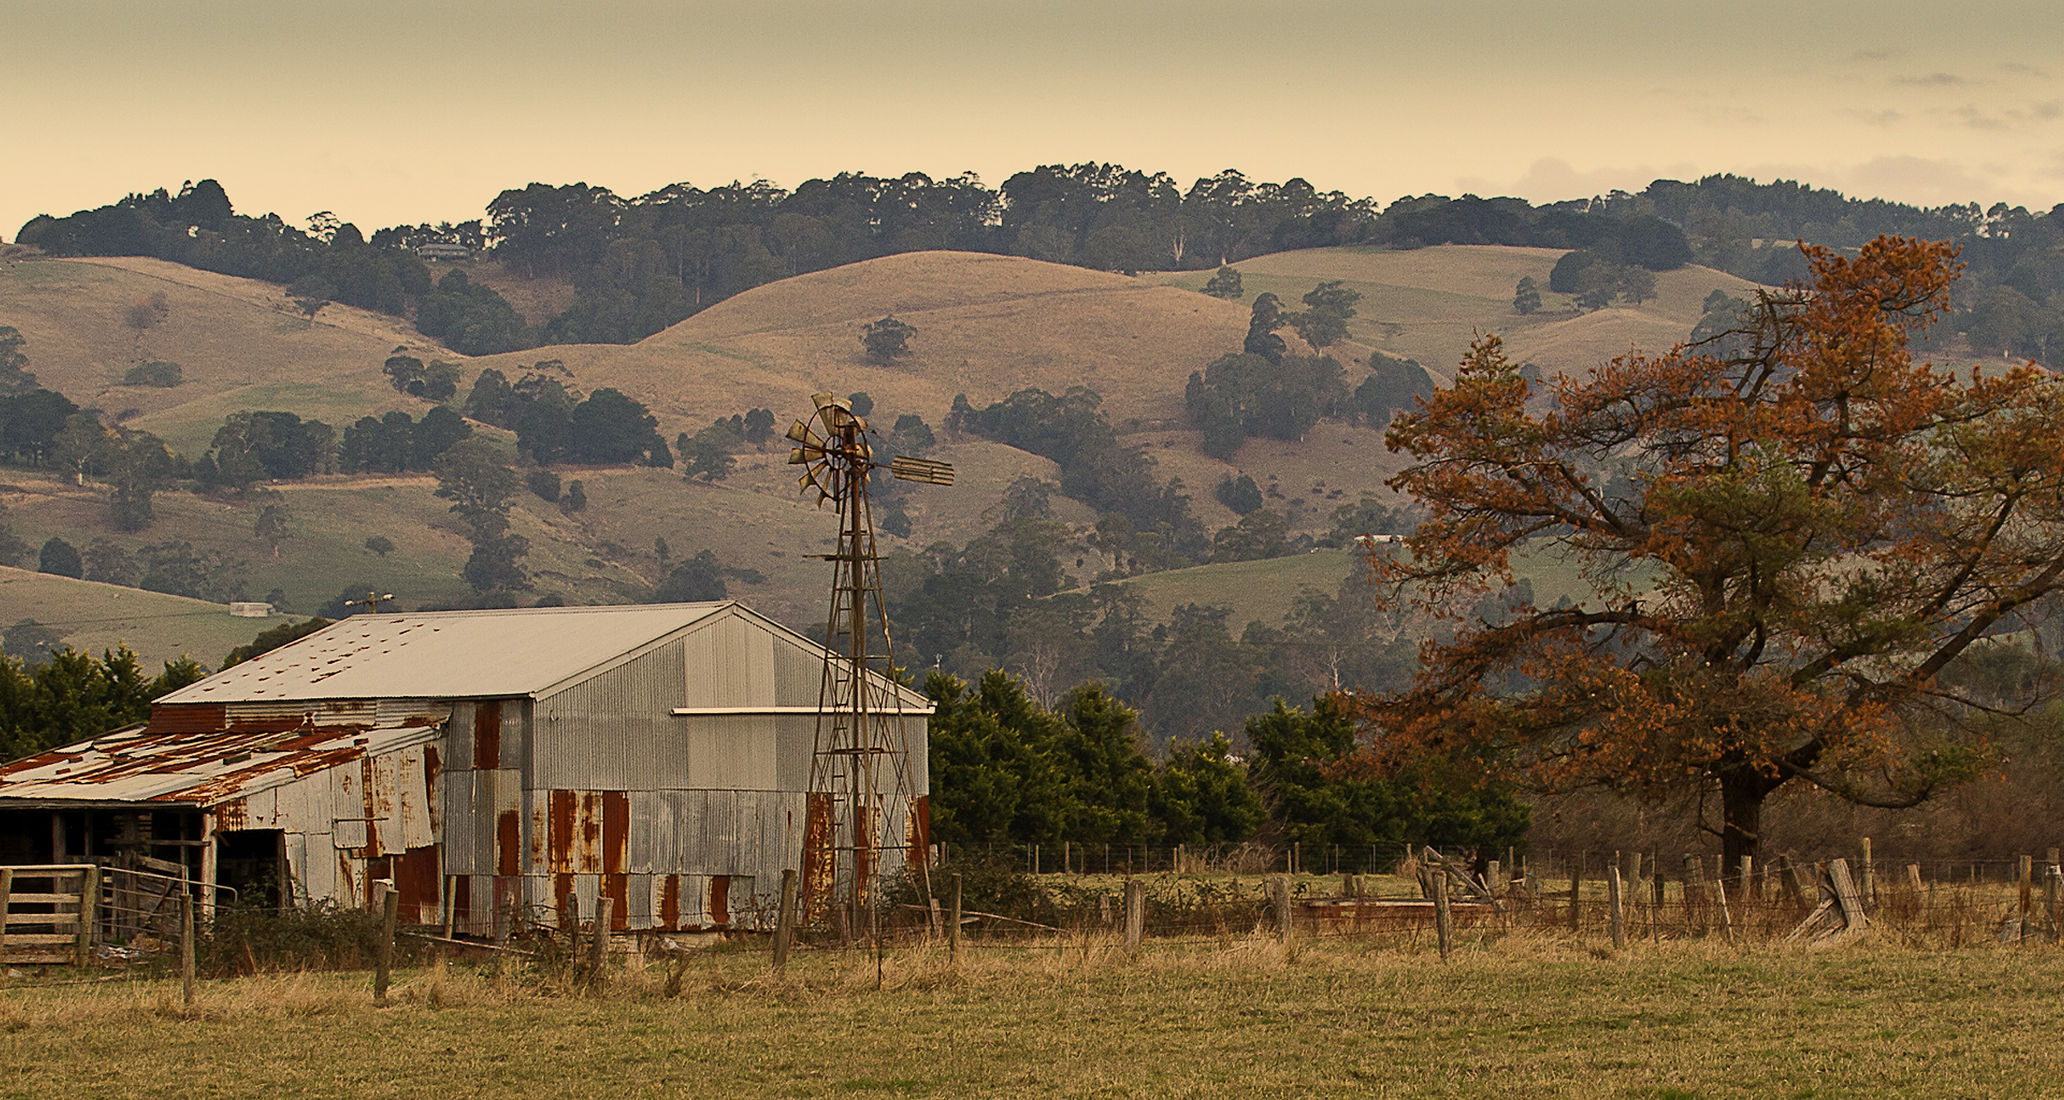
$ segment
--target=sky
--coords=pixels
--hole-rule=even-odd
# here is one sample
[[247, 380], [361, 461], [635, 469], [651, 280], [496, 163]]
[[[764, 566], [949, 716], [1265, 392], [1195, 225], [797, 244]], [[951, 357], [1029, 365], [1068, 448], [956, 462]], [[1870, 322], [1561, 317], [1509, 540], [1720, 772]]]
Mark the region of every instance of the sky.
[[671, 0], [365, 0], [349, 5], [282, 0], [0, 0], [0, 238], [39, 213], [66, 214], [138, 191], [215, 177], [242, 214], [276, 212], [293, 224], [326, 210], [362, 228], [478, 217], [501, 189], [585, 181], [630, 197], [681, 181], [704, 187], [760, 177], [785, 186], [843, 171], [948, 176], [971, 170], [992, 186], [1036, 164], [1108, 161], [1190, 180], [1233, 167], [1258, 180], [1302, 179], [1358, 197], [1477, 193], [1553, 201], [1719, 172], [1791, 180], [1910, 203], [2005, 202], [2045, 211], [2064, 199], [2064, 32], [2052, 1], [1756, 0], [1690, 4], [1672, 0], [1296, 0], [1275, 4], [1213, 0]]

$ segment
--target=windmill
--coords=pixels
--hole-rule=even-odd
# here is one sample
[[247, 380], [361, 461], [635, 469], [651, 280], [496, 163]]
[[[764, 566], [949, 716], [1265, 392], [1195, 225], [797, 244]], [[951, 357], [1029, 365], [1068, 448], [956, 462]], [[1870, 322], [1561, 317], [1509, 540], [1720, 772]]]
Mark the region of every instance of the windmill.
[[[837, 911], [848, 934], [860, 928], [863, 916], [872, 927], [875, 910], [870, 901], [882, 853], [891, 835], [892, 814], [913, 815], [915, 802], [902, 700], [892, 685], [891, 647], [869, 498], [870, 474], [884, 466], [899, 480], [950, 486], [954, 469], [947, 464], [900, 456], [885, 464], [875, 460], [866, 421], [852, 412], [849, 401], [817, 392], [813, 423], [797, 420], [786, 434], [795, 445], [788, 462], [805, 467], [797, 482], [802, 492], [817, 491], [817, 504], [833, 503], [839, 519], [837, 549], [823, 557], [835, 566], [825, 638], [826, 653], [805, 824], [802, 880], [805, 912], [812, 921]], [[906, 857], [923, 869], [927, 859], [920, 830], [912, 828]]]

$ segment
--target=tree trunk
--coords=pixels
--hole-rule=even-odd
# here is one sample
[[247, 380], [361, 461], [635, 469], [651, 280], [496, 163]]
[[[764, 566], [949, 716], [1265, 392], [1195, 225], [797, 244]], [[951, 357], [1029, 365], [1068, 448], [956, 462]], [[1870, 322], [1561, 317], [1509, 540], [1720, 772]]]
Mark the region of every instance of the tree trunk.
[[1722, 803], [1723, 877], [1734, 876], [1737, 888], [1740, 863], [1742, 856], [1752, 856], [1757, 864], [1761, 864], [1760, 839], [1760, 817], [1764, 802], [1774, 787], [1763, 777], [1751, 773], [1743, 775], [1723, 775], [1720, 780]]

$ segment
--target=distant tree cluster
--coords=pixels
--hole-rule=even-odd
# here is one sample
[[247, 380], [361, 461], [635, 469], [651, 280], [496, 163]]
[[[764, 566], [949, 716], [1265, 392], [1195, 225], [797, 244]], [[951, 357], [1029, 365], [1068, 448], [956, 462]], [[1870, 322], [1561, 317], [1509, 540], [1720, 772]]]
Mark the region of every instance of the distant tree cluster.
[[1355, 389], [1352, 403], [1354, 409], [1369, 427], [1384, 428], [1397, 411], [1413, 409], [1417, 400], [1433, 395], [1436, 388], [1434, 380], [1416, 360], [1392, 356], [1379, 350], [1372, 353], [1368, 361], [1370, 373]]
[[232, 413], [214, 435], [209, 451], [193, 464], [193, 479], [205, 489], [220, 488], [245, 491], [261, 480], [287, 480], [335, 472], [338, 466], [336, 431], [320, 420], [302, 420], [298, 415], [280, 410]]
[[1060, 491], [1122, 523], [1137, 551], [1162, 560], [1197, 560], [1205, 550], [1204, 534], [1178, 479], [1163, 483], [1155, 475], [1155, 462], [1140, 449], [1120, 444], [1095, 391], [1077, 386], [1058, 396], [1036, 388], [1021, 390], [982, 409], [975, 409], [964, 395], [958, 395], [944, 425], [949, 432], [979, 435], [1049, 458], [1061, 467]]
[[454, 444], [472, 435], [472, 427], [458, 414], [443, 405], [427, 410], [419, 422], [404, 411], [394, 410], [378, 418], [366, 416], [346, 427], [338, 447], [337, 466], [343, 473], [393, 473], [430, 470], [441, 455]]
[[1549, 285], [1552, 291], [1573, 295], [1578, 308], [1589, 310], [1601, 309], [1622, 298], [1635, 306], [1655, 296], [1655, 278], [1651, 270], [1635, 264], [1620, 263], [1605, 255], [1588, 250], [1575, 250], [1562, 256], [1551, 271]]
[[397, 392], [431, 401], [442, 402], [450, 399], [455, 395], [460, 376], [459, 369], [451, 363], [435, 360], [426, 365], [420, 358], [403, 353], [400, 348], [383, 363], [383, 372]]
[[185, 539], [142, 545], [132, 550], [110, 539], [96, 538], [80, 553], [56, 538], [46, 544], [42, 553], [44, 572], [222, 603], [244, 598], [248, 564], [216, 551], [198, 551]]
[[465, 404], [466, 414], [473, 419], [515, 431], [519, 453], [536, 463], [620, 464], [633, 462], [671, 468], [675, 456], [657, 429], [657, 421], [641, 403], [612, 388], [601, 388], [583, 398], [560, 379], [569, 375], [557, 360], [541, 361], [513, 385], [499, 369], [487, 368], [478, 375]]

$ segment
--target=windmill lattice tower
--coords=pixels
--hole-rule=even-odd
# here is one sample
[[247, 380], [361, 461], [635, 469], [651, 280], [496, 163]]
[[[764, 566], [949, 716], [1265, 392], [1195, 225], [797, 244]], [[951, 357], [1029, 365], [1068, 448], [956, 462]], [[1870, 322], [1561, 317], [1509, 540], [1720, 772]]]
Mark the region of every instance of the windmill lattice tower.
[[849, 402], [826, 393], [813, 394], [815, 426], [798, 419], [786, 434], [795, 444], [788, 462], [806, 467], [798, 487], [834, 504], [839, 522], [836, 549], [825, 557], [834, 566], [802, 858], [803, 911], [808, 924], [833, 916], [848, 935], [863, 928], [874, 934], [883, 855], [889, 848], [902, 848], [905, 861], [927, 872], [926, 834], [914, 816], [916, 804], [904, 703], [893, 685], [894, 666], [869, 495], [870, 473], [885, 466], [900, 480], [950, 486], [954, 470], [947, 464], [899, 456], [887, 464], [875, 461], [866, 421], [853, 413]]

